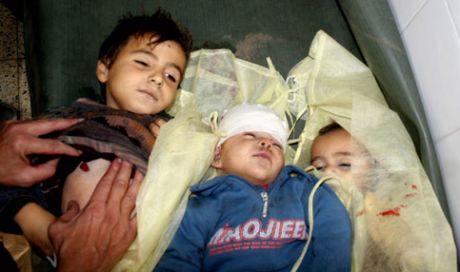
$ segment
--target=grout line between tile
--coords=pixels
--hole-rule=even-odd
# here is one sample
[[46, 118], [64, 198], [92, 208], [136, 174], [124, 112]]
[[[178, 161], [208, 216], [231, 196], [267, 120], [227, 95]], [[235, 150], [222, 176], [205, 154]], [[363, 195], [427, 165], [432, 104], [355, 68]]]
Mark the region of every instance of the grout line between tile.
[[449, 15], [450, 20], [452, 23], [455, 29], [457, 37], [460, 39], [459, 30], [456, 22], [452, 14], [452, 10], [449, 4], [449, 1], [444, 0], [444, 2], [447, 8]]
[[401, 31], [401, 35], [402, 34], [406, 31], [409, 26], [417, 16], [424, 8], [428, 3], [431, 0], [426, 0], [419, 8], [411, 17]]
[[435, 141], [438, 142], [442, 141], [452, 135], [456, 134], [456, 133], [460, 132], [460, 128], [458, 128], [454, 130], [449, 133], [447, 133], [447, 134], [440, 137]]

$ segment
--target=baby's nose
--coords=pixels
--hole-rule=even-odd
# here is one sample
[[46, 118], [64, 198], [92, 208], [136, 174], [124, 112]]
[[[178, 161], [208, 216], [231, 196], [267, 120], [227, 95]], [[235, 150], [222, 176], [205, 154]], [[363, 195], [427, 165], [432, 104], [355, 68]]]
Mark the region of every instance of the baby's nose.
[[272, 144], [272, 140], [265, 138], [260, 138], [258, 143], [260, 144], [258, 145], [264, 148], [268, 148], [271, 147], [273, 143]]
[[331, 165], [327, 165], [323, 167], [323, 172], [330, 175], [335, 175], [336, 173], [335, 174], [335, 170]]

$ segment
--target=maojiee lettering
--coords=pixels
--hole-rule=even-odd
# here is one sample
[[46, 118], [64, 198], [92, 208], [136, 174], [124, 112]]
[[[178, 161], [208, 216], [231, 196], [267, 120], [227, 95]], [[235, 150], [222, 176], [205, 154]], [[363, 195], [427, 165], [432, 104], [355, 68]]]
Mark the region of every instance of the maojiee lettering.
[[227, 225], [217, 230], [211, 239], [208, 244], [209, 247], [231, 243], [255, 240], [265, 240], [278, 241], [295, 239], [296, 240], [306, 240], [307, 238], [306, 226], [304, 220], [277, 220], [273, 219], [269, 220], [264, 229], [262, 222], [258, 219], [251, 219], [246, 222], [235, 227], [230, 227]]

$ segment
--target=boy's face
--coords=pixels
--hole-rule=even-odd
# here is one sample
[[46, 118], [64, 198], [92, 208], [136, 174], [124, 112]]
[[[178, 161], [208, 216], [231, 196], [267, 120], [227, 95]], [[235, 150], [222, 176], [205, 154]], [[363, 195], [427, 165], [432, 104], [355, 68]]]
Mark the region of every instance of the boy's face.
[[151, 39], [149, 35], [145, 35], [139, 38], [131, 37], [127, 43], [120, 51], [116, 57], [110, 65], [99, 60], [97, 66], [96, 73], [98, 80], [106, 85], [106, 96], [107, 106], [118, 109], [122, 109], [141, 114], [155, 114], [169, 107], [173, 102], [186, 65], [186, 56], [179, 44], [173, 41], [167, 41], [156, 44], [152, 43], [155, 39]]
[[369, 174], [370, 168], [371, 168], [369, 155], [360, 145], [355, 142], [347, 131], [343, 129], [337, 129], [317, 137], [312, 144], [311, 153], [311, 164], [320, 171], [340, 177], [347, 181], [354, 181], [359, 188], [368, 180], [363, 177]]
[[269, 184], [276, 179], [284, 165], [284, 153], [282, 147], [270, 134], [262, 132], [245, 132], [234, 136], [225, 141], [221, 146], [217, 148], [214, 160], [212, 166], [217, 169], [219, 175], [225, 175], [230, 174], [238, 176], [248, 181], [252, 184], [257, 185]]

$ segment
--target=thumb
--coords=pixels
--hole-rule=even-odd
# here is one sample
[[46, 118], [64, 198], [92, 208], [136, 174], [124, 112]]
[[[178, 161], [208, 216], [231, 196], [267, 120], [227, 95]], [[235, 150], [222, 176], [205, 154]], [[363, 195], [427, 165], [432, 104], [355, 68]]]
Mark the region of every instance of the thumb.
[[63, 222], [69, 222], [73, 220], [78, 214], [80, 212], [80, 208], [78, 203], [74, 200], [71, 200], [67, 205], [67, 209], [65, 213], [63, 213], [61, 217], [57, 220], [59, 220]]

